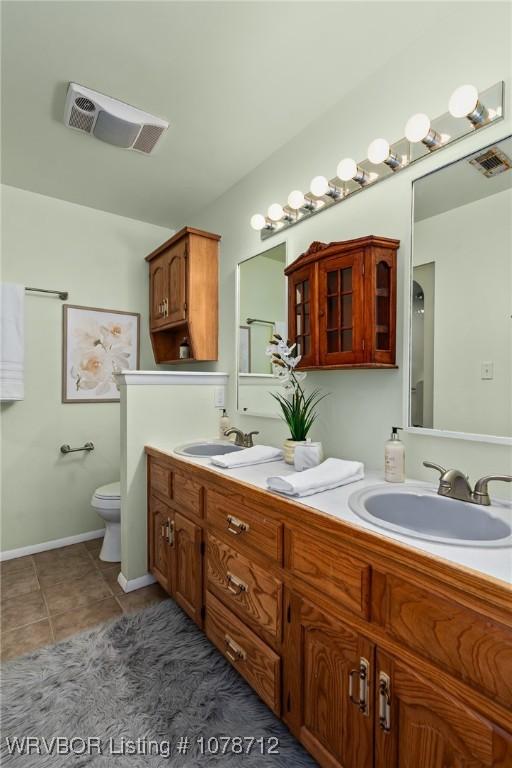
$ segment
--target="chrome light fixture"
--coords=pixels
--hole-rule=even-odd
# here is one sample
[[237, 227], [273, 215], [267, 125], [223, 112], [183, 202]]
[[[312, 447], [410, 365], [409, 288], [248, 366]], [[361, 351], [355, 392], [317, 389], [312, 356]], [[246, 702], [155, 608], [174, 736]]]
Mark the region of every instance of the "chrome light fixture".
[[378, 138], [373, 140], [368, 147], [367, 154], [368, 159], [372, 164], [377, 165], [384, 163], [393, 171], [395, 171], [402, 167], [404, 160], [392, 152], [388, 141], [383, 138]]
[[490, 119], [490, 114], [485, 105], [480, 102], [478, 92], [475, 86], [469, 84], [458, 87], [452, 94], [449, 101], [449, 111], [452, 116], [456, 118], [461, 118], [466, 117], [473, 126], [477, 128], [485, 124]]
[[[367, 158], [359, 163], [350, 157], [345, 158], [338, 163], [336, 176], [330, 179], [322, 175], [312, 178], [309, 191], [305, 194], [299, 189], [292, 190], [288, 196], [286, 206], [274, 202], [268, 209], [267, 216], [258, 213], [251, 217], [251, 227], [260, 232], [261, 239], [265, 239], [281, 231], [323, 211], [376, 183], [392, 176], [404, 168], [427, 157], [435, 150], [439, 150], [473, 133], [477, 129], [490, 125], [503, 117], [504, 83], [499, 81], [481, 93], [472, 85], [460, 85], [452, 94], [449, 100], [449, 111], [432, 120], [423, 112], [412, 115], [405, 125], [405, 137], [391, 144], [384, 138], [375, 138], [367, 147]], [[373, 166], [380, 166], [378, 173], [373, 171]]]
[[427, 147], [429, 151], [433, 151], [441, 146], [443, 142], [442, 136], [436, 131], [432, 129], [430, 119], [425, 113], [417, 113], [410, 117], [405, 126], [405, 136], [410, 143], [422, 143]]
[[310, 185], [310, 191], [314, 196], [318, 198], [326, 196], [330, 197], [334, 200], [340, 198], [342, 194], [341, 190], [334, 185], [324, 176], [319, 175], [313, 178]]
[[337, 177], [346, 182], [352, 180], [362, 186], [368, 183], [371, 179], [370, 174], [364, 170], [351, 158], [344, 158], [339, 163], [337, 167]]

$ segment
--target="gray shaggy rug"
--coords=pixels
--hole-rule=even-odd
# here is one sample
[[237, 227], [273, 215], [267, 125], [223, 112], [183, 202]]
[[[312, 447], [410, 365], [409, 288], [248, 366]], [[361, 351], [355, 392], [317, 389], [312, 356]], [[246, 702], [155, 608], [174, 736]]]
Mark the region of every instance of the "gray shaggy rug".
[[173, 602], [167, 601], [2, 665], [2, 765], [23, 768], [86, 766], [101, 768], [194, 768], [208, 765], [242, 768], [280, 767], [309, 768], [316, 765], [292, 736], [198, 629]]

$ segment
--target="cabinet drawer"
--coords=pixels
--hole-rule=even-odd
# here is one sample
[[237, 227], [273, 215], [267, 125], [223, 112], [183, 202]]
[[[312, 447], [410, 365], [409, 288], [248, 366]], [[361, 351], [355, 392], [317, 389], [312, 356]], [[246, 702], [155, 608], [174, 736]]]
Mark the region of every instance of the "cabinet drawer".
[[277, 716], [280, 712], [280, 657], [250, 630], [232, 613], [219, 602], [211, 593], [207, 592], [206, 603], [206, 618], [205, 627], [208, 638], [232, 664]]
[[223, 495], [217, 492], [208, 490], [207, 495], [207, 519], [211, 526], [224, 533], [233, 540], [233, 546], [249, 547], [268, 557], [280, 563], [282, 562], [282, 524], [267, 515], [263, 506], [258, 508], [247, 505], [240, 494], [230, 494]]
[[269, 633], [275, 639], [280, 638], [281, 630], [282, 595], [282, 583], [262, 568], [254, 564], [246, 557], [238, 553], [209, 533], [208, 539], [207, 562], [208, 586], [226, 605], [254, 625]]
[[171, 497], [171, 472], [170, 468], [162, 464], [157, 463], [154, 459], [150, 459], [149, 468], [149, 472], [150, 486], [151, 490], [158, 492], [168, 499]]
[[352, 555], [342, 547], [334, 543], [323, 543], [314, 530], [309, 533], [296, 529], [286, 528], [286, 560], [285, 564], [293, 573], [318, 590], [321, 595], [331, 598], [338, 604], [365, 618], [369, 618], [370, 580], [370, 564]]
[[188, 477], [179, 471], [174, 471], [173, 476], [173, 505], [179, 511], [185, 514], [188, 513], [197, 517], [202, 517], [202, 487], [200, 483]]
[[507, 707], [512, 707], [512, 628], [501, 625], [472, 610], [434, 592], [425, 590], [396, 576], [375, 572], [374, 576], [373, 603], [372, 617], [382, 625], [388, 634], [469, 684], [480, 689]]

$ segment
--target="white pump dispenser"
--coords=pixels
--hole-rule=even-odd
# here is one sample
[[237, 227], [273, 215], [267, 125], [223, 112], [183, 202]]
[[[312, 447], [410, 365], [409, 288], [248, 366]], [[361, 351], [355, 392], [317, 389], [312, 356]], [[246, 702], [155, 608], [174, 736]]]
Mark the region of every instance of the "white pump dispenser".
[[385, 480], [388, 482], [400, 483], [405, 482], [405, 447], [402, 441], [400, 441], [398, 434], [398, 427], [393, 427], [390, 439], [386, 442], [384, 455], [385, 461]]

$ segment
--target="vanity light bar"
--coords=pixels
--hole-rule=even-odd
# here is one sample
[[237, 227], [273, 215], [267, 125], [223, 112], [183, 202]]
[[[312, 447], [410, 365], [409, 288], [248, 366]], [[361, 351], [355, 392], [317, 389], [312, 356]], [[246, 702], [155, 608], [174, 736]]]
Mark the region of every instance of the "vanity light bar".
[[356, 193], [392, 176], [406, 167], [503, 118], [504, 83], [500, 81], [479, 94], [474, 85], [461, 85], [453, 92], [449, 101], [448, 112], [433, 120], [423, 113], [418, 113], [410, 117], [405, 126], [405, 137], [391, 145], [385, 138], [374, 139], [369, 146], [366, 159], [358, 163], [351, 158], [345, 158], [338, 163], [335, 177], [316, 176], [312, 179], [309, 192], [305, 194], [300, 190], [294, 190], [289, 194], [286, 206], [276, 203], [269, 206], [266, 216], [258, 213], [252, 216], [250, 222], [252, 228], [260, 232], [263, 240], [329, 208]]

